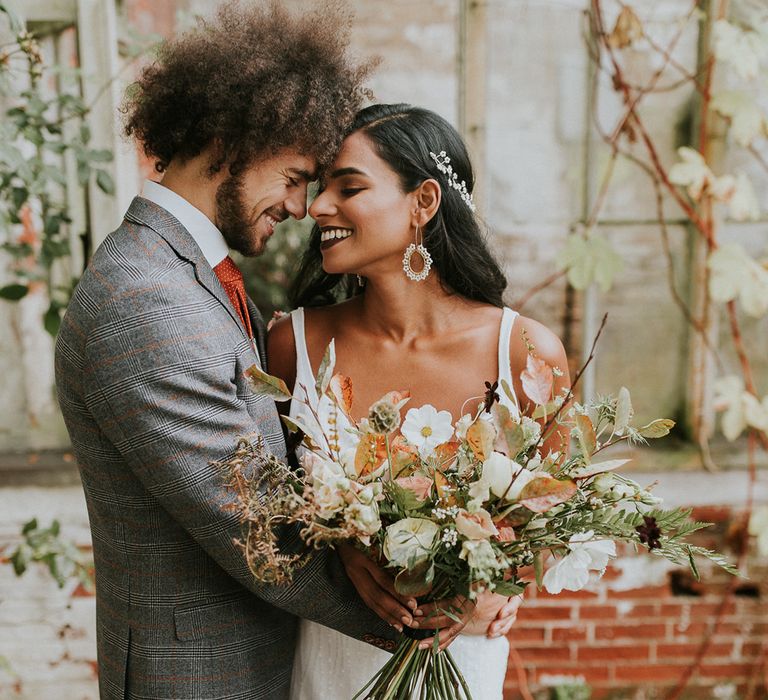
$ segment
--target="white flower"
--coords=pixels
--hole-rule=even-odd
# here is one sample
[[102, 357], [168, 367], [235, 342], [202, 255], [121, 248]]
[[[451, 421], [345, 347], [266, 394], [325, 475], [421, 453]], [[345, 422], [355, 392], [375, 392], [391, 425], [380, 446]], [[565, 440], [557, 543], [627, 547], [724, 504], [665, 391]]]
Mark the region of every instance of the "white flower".
[[413, 408], [408, 411], [401, 429], [402, 434], [410, 444], [418, 448], [421, 457], [425, 458], [439, 445], [450, 440], [454, 432], [451, 415], [448, 411], [438, 411], [432, 406], [428, 404], [417, 409]]
[[334, 485], [320, 484], [313, 487], [314, 502], [318, 509], [319, 518], [330, 519], [344, 508], [346, 504], [345, 495], [343, 491]]
[[590, 559], [589, 568], [593, 570], [604, 571], [610, 558], [616, 556], [616, 547], [614, 541], [602, 539], [593, 540], [594, 532], [591, 530], [586, 532], [574, 534], [569, 541], [569, 546], [571, 552], [578, 551], [584, 551], [589, 555]]
[[[496, 497], [500, 498], [505, 495], [512, 479], [513, 471], [513, 464], [511, 459], [504, 455], [498, 452], [494, 452], [483, 462], [483, 467], [481, 480], [487, 484], [490, 490]], [[515, 472], [519, 471], [519, 466], [515, 464]]]
[[758, 76], [760, 60], [768, 54], [768, 38], [761, 32], [750, 30], [745, 31], [724, 19], [720, 19], [714, 23], [714, 52], [717, 59], [729, 63], [740, 77], [748, 81]]
[[486, 540], [470, 540], [462, 542], [462, 548], [460, 554], [460, 558], [467, 561], [471, 569], [473, 569], [476, 575], [489, 582], [494, 573], [506, 567], [507, 561], [500, 562], [497, 558], [496, 554], [490, 543]]
[[587, 584], [590, 570], [604, 571], [610, 557], [616, 556], [615, 543], [609, 540], [592, 540], [594, 531], [574, 534], [569, 542], [570, 553], [561, 559], [544, 574], [543, 584], [547, 591], [553, 594], [559, 594], [563, 589], [575, 591], [579, 590]]
[[387, 528], [383, 546], [383, 553], [389, 561], [397, 566], [406, 568], [411, 567], [428, 558], [430, 550], [439, 531], [438, 525], [431, 521], [421, 518], [408, 517], [396, 522]]
[[455, 428], [455, 434], [458, 440], [462, 440], [466, 439], [467, 430], [471, 426], [473, 422], [473, 417], [469, 414], [464, 414], [457, 422]]
[[368, 535], [372, 535], [379, 531], [381, 527], [377, 504], [373, 502], [369, 504], [359, 503], [353, 503], [346, 508], [345, 513], [345, 521], [353, 526], [362, 533]]
[[739, 173], [736, 178], [736, 183], [734, 191], [729, 203], [729, 209], [732, 217], [737, 221], [756, 220], [760, 218], [760, 207], [752, 184], [749, 178], [743, 173]]
[[523, 428], [524, 442], [524, 449], [527, 449], [538, 442], [541, 434], [541, 426], [538, 422], [527, 416], [523, 416], [521, 423]]

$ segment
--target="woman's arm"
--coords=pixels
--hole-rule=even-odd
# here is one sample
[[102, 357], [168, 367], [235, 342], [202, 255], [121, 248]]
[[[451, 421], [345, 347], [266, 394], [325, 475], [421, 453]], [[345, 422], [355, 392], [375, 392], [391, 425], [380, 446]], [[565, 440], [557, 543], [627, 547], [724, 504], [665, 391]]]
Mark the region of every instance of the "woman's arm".
[[[515, 390], [521, 410], [524, 415], [530, 415], [534, 408], [533, 402], [525, 395], [519, 375], [526, 367], [529, 345], [533, 347], [536, 356], [555, 370], [553, 385], [553, 396], [564, 396], [564, 389], [570, 389], [571, 383], [567, 357], [563, 345], [558, 336], [541, 323], [521, 315], [514, 324], [510, 344], [510, 359]], [[568, 449], [569, 434], [567, 430], [558, 428], [555, 424], [549, 432], [540, 449], [542, 457], [554, 450], [566, 455]], [[538, 422], [544, 427], [546, 421], [541, 418]]]

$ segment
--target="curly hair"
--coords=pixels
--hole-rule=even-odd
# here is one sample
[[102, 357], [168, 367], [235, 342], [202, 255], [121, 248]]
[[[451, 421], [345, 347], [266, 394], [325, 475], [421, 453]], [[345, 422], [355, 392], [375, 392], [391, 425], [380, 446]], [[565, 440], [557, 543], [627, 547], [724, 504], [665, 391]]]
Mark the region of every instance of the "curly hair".
[[212, 21], [201, 20], [196, 28], [161, 45], [156, 61], [143, 70], [138, 80], [129, 87], [124, 103], [125, 133], [139, 141], [148, 157], [156, 159], [156, 169], [162, 173], [173, 159], [187, 160], [198, 155], [213, 143], [218, 146], [210, 171], [211, 176], [226, 163], [234, 175], [262, 157], [268, 157], [283, 148], [294, 148], [317, 159], [321, 167], [331, 160], [362, 101], [371, 94], [362, 86], [374, 62], [354, 63], [347, 54], [352, 17], [341, 2], [321, 2], [313, 11], [293, 16], [276, 0], [242, 7], [237, 0], [230, 0], [220, 7]]

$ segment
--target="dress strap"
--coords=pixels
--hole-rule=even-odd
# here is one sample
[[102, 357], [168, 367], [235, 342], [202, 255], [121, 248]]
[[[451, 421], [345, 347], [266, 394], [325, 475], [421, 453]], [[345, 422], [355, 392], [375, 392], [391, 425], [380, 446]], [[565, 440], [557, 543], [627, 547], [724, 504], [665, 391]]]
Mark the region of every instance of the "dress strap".
[[501, 389], [502, 380], [506, 381], [514, 399], [514, 408], [518, 411], [517, 400], [514, 390], [514, 385], [512, 379], [510, 363], [510, 341], [512, 329], [515, 321], [519, 314], [516, 311], [504, 306], [500, 327], [498, 347], [499, 389], [499, 394], [502, 402], [512, 410], [512, 405], [510, 405], [506, 392]]
[[296, 353], [296, 380], [294, 390], [294, 397], [296, 394], [296, 389], [301, 385], [308, 387], [314, 385], [314, 378], [308, 353], [305, 334], [305, 317], [303, 307], [299, 307], [290, 313], [294, 337], [294, 341]]

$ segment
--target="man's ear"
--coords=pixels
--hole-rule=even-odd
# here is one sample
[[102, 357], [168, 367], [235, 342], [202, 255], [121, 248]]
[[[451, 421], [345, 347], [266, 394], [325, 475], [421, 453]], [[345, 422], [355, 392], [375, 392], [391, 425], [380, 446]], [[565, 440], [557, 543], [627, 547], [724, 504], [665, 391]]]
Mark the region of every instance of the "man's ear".
[[414, 191], [416, 201], [418, 208], [416, 212], [416, 222], [422, 228], [433, 218], [439, 207], [441, 200], [441, 188], [435, 179], [427, 179]]

